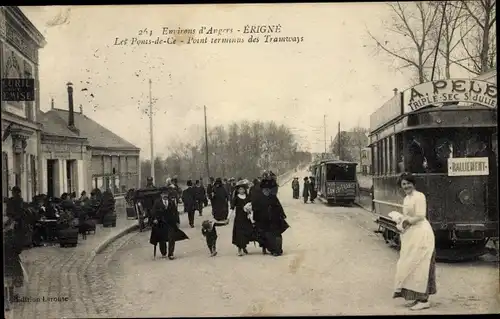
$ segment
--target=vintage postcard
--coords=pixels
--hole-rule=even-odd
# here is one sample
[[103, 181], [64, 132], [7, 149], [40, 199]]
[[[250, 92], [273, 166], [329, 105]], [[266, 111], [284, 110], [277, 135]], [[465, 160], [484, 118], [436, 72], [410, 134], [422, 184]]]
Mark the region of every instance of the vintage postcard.
[[488, 0], [469, 1], [230, 4], [53, 6], [0, 6], [0, 38], [4, 276], [4, 313], [6, 318], [72, 318], [383, 315], [496, 313], [500, 312], [498, 257], [499, 220], [498, 193], [496, 1]]

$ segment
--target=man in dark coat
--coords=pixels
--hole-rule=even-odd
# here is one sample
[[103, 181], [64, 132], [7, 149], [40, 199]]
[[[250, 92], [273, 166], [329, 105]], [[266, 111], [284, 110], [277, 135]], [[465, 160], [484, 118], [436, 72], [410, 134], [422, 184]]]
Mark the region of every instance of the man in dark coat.
[[308, 177], [304, 177], [303, 194], [304, 203], [307, 203], [308, 200], [310, 195], [310, 184], [309, 179]]
[[283, 254], [282, 243], [282, 234], [290, 227], [286, 221], [286, 215], [280, 202], [273, 190], [277, 189], [277, 182], [273, 179], [269, 178], [267, 179], [263, 179], [260, 185], [261, 190], [260, 194], [256, 195], [252, 200], [253, 218], [260, 237], [259, 243], [265, 254], [267, 250], [273, 254], [273, 256], [279, 256]]
[[196, 198], [196, 190], [193, 186], [192, 180], [188, 180], [187, 183], [187, 188], [183, 191], [182, 196], [182, 200], [184, 207], [184, 212], [188, 214], [189, 224], [191, 228], [194, 228], [194, 217], [197, 203]]
[[[155, 253], [156, 251], [156, 245], [159, 244], [162, 257], [166, 257], [168, 253], [168, 258], [172, 261], [174, 258], [175, 242], [187, 239], [189, 238], [183, 231], [179, 229], [180, 225], [180, 220], [176, 204], [176, 200], [177, 196], [175, 188], [169, 188], [162, 191], [161, 198], [156, 201], [153, 207], [153, 224], [150, 237], [150, 243], [155, 246]], [[167, 241], [168, 243], [168, 252], [167, 251]]]
[[222, 180], [219, 178], [217, 178], [214, 184], [214, 187], [212, 191], [212, 213], [215, 220], [220, 221], [226, 220], [228, 216], [228, 195], [225, 188], [222, 183]]
[[209, 183], [208, 183], [206, 191], [208, 199], [209, 200], [211, 205], [212, 205], [212, 196], [214, 184], [215, 180], [214, 177], [210, 177], [209, 179]]
[[196, 210], [198, 210], [199, 214], [200, 217], [201, 215], [202, 217], [203, 207], [207, 205], [207, 201], [205, 188], [204, 187], [200, 182], [200, 180], [196, 180], [195, 183], [195, 192], [196, 206]]
[[315, 179], [312, 175], [310, 178], [310, 199], [311, 203], [314, 203], [315, 198], [316, 200], [317, 194], [315, 180]]
[[300, 187], [298, 179], [298, 177], [294, 177], [292, 183], [293, 197], [295, 199], [299, 199]]
[[23, 247], [27, 241], [26, 238], [27, 235], [30, 230], [30, 219], [26, 210], [28, 206], [24, 201], [21, 195], [21, 190], [17, 185], [11, 188], [12, 196], [7, 200], [6, 207], [6, 213], [7, 217], [11, 218], [15, 223], [14, 232], [14, 236], [17, 244]]
[[172, 180], [172, 184], [174, 187], [175, 192], [176, 196], [176, 205], [178, 206], [182, 197], [182, 190], [181, 188], [178, 184], [178, 179], [176, 175]]

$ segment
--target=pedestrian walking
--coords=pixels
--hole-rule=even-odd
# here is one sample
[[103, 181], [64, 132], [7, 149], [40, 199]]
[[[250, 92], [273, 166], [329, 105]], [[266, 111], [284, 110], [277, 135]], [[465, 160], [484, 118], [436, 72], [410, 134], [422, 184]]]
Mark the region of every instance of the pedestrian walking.
[[220, 221], [206, 220], [202, 222], [202, 235], [204, 236], [211, 255], [213, 257], [217, 255], [216, 245], [218, 236], [216, 228], [218, 226], [223, 226], [228, 224], [230, 220]]
[[303, 194], [302, 194], [304, 202], [305, 203], [307, 203], [308, 200], [310, 195], [310, 184], [309, 179], [308, 177], [304, 177]]
[[295, 199], [299, 199], [300, 190], [300, 186], [299, 182], [298, 177], [294, 177], [292, 183], [293, 198]]
[[247, 247], [252, 238], [253, 226], [251, 221], [249, 218], [249, 214], [244, 208], [247, 204], [251, 202], [247, 189], [248, 189], [248, 184], [246, 180], [241, 180], [236, 185], [236, 192], [231, 202], [231, 211], [234, 212], [234, 218], [232, 238], [232, 244], [238, 248], [238, 255], [241, 256], [248, 254]]
[[406, 195], [403, 202], [403, 218], [401, 224], [403, 231], [401, 235], [401, 248], [395, 278], [395, 290], [393, 298], [403, 298], [411, 303], [407, 304], [411, 310], [418, 310], [430, 308], [429, 300], [429, 296], [436, 293], [435, 264], [435, 239], [433, 230], [426, 217], [427, 213], [427, 207], [426, 198], [424, 194], [416, 190], [415, 186], [416, 184], [414, 176], [409, 173], [403, 173], [398, 180], [398, 184], [402, 188]]
[[208, 183], [206, 191], [208, 200], [210, 203], [211, 206], [212, 204], [212, 197], [214, 184], [215, 180], [214, 177], [210, 177], [209, 179], [209, 183]]
[[[174, 187], [162, 189], [161, 198], [156, 201], [153, 208], [153, 224], [150, 237], [150, 242], [154, 247], [154, 258], [156, 255], [156, 247], [159, 244], [162, 257], [166, 257], [168, 253], [168, 259], [174, 260], [175, 241], [181, 241], [189, 238], [180, 228], [180, 220], [176, 204], [177, 193]], [[168, 244], [168, 252], [167, 251], [167, 242]]]
[[286, 221], [286, 215], [280, 202], [273, 190], [277, 190], [277, 182], [273, 179], [263, 179], [260, 184], [261, 192], [259, 195], [252, 199], [253, 218], [259, 235], [259, 244], [262, 248], [263, 254], [267, 251], [271, 252], [273, 256], [279, 256], [283, 254], [282, 244], [283, 246], [282, 234], [290, 227]]
[[214, 187], [212, 193], [212, 214], [215, 220], [220, 221], [226, 220], [228, 215], [228, 200], [227, 202], [228, 195], [224, 187], [220, 178], [215, 179]]
[[196, 180], [195, 183], [195, 191], [196, 209], [199, 213], [199, 217], [203, 215], [203, 210], [204, 206], [207, 206], [207, 197], [206, 192], [204, 187], [200, 182], [200, 180]]
[[27, 280], [27, 274], [22, 264], [20, 257], [23, 247], [23, 243], [19, 241], [18, 235], [16, 233], [18, 232], [16, 222], [13, 218], [4, 216], [3, 222], [4, 250], [4, 310], [9, 311], [11, 307], [11, 302], [19, 298], [14, 289], [23, 287], [23, 286]]
[[317, 193], [315, 179], [312, 175], [309, 179], [310, 195], [310, 199], [311, 203], [314, 203], [314, 201], [317, 197]]
[[194, 218], [196, 207], [197, 209], [196, 191], [191, 180], [187, 180], [187, 188], [183, 191], [182, 196], [182, 200], [184, 208], [184, 212], [188, 214], [188, 218], [190, 227], [194, 229]]

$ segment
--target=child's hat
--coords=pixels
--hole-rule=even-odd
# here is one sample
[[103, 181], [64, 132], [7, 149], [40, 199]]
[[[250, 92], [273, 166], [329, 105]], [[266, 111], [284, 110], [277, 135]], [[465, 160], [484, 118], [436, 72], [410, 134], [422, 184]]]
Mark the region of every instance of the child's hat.
[[202, 223], [202, 227], [206, 229], [210, 228], [210, 224], [211, 224], [209, 220], [204, 220]]

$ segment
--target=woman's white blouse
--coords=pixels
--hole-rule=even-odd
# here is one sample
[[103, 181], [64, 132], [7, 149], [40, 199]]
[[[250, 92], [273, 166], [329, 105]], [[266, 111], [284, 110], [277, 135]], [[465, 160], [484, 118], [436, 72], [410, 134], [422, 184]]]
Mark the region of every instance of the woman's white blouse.
[[420, 216], [426, 218], [427, 209], [426, 198], [424, 194], [420, 192], [415, 190], [410, 194], [405, 196], [403, 204], [403, 214], [407, 216], [412, 217]]

